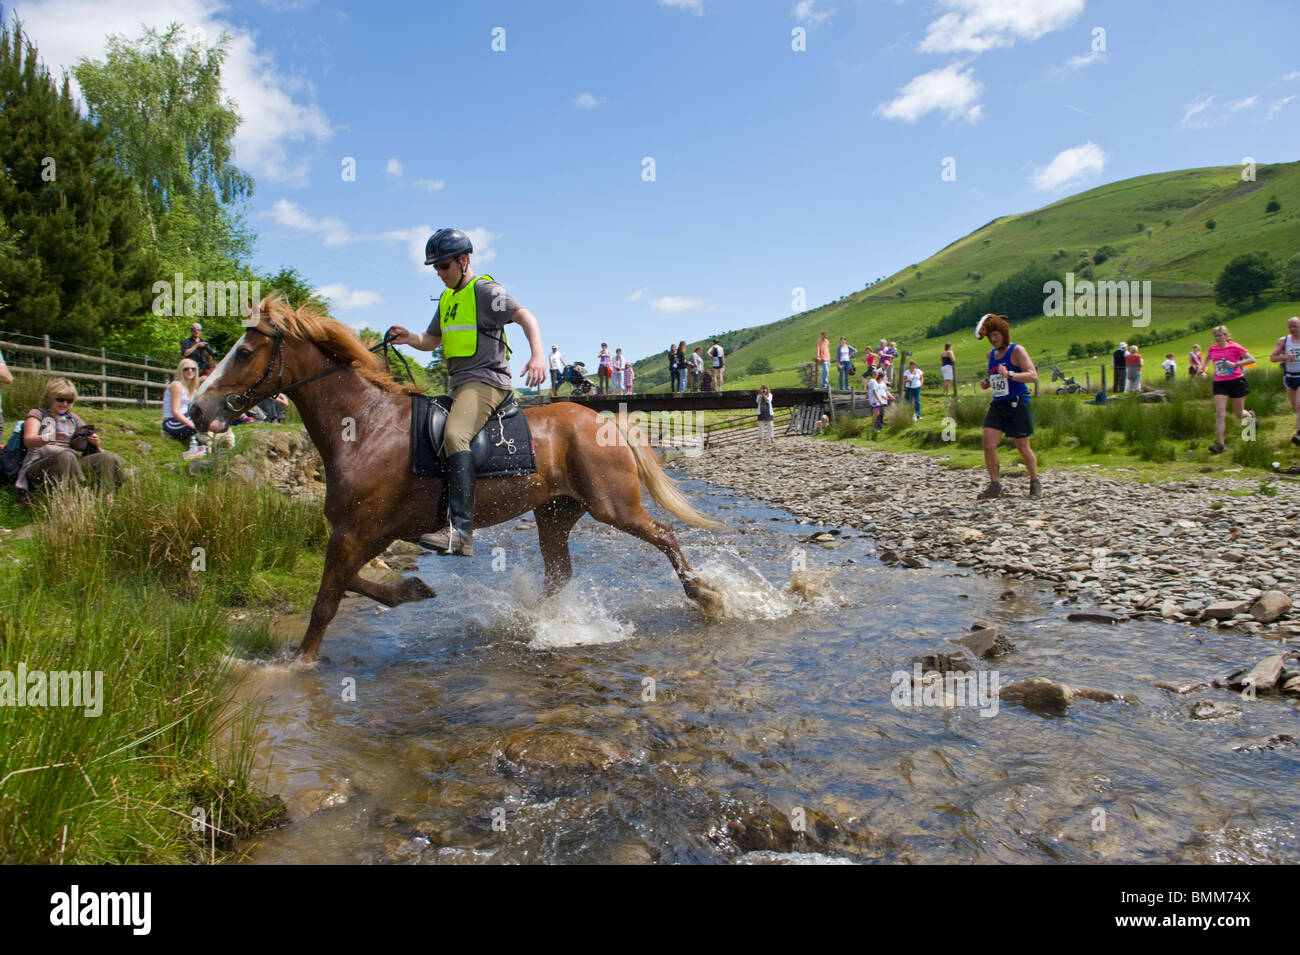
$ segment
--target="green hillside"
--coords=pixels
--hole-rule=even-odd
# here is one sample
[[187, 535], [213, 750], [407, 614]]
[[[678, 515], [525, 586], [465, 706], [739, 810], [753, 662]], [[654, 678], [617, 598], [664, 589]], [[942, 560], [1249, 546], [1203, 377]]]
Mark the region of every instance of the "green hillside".
[[[811, 360], [820, 330], [828, 330], [833, 343], [843, 334], [858, 349], [887, 337], [914, 353], [920, 365], [936, 379], [945, 339], [955, 343], [959, 365], [969, 369], [984, 347], [974, 344], [973, 329], [927, 339], [925, 331], [959, 303], [1032, 264], [1097, 280], [1152, 280], [1151, 325], [1138, 330], [1125, 317], [1040, 317], [1014, 325], [1014, 338], [1028, 347], [1040, 368], [1055, 363], [1078, 373], [1099, 366], [1099, 359], [1065, 360], [1070, 344], [1127, 339], [1131, 334], [1183, 327], [1214, 313], [1229, 319], [1229, 313], [1214, 303], [1213, 283], [1224, 266], [1238, 254], [1265, 250], [1283, 262], [1300, 249], [1300, 162], [1257, 167], [1256, 182], [1242, 182], [1240, 166], [1230, 166], [1152, 174], [1101, 186], [1027, 213], [999, 218], [942, 248], [931, 257], [836, 302], [768, 324], [732, 332], [721, 338], [727, 347], [727, 388], [756, 388], [760, 379], [744, 377], [744, 370], [757, 358], [768, 358], [774, 371], [760, 378], [773, 386], [797, 386], [797, 365]], [[1254, 350], [1277, 338], [1277, 318], [1262, 322], [1253, 315], [1238, 318], [1233, 337]], [[636, 363], [637, 381], [665, 390], [666, 356], [661, 353]], [[1212, 343], [1207, 331], [1170, 343], [1142, 349], [1153, 367], [1170, 350], [1185, 364], [1186, 342]], [[1104, 262], [1095, 265], [1092, 258], [1103, 245], [1114, 250]], [[1281, 211], [1266, 213], [1265, 206], [1276, 195]]]

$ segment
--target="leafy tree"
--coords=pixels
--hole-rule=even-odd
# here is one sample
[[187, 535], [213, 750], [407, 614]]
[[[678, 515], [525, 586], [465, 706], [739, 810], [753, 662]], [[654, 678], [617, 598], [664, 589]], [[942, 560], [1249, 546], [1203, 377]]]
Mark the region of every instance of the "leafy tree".
[[1062, 275], [1043, 265], [1030, 265], [1000, 282], [988, 293], [976, 291], [967, 301], [958, 305], [938, 322], [927, 329], [926, 337], [934, 337], [958, 331], [968, 331], [973, 329], [980, 316], [987, 312], [1008, 315], [1011, 322], [1042, 315], [1045, 298], [1043, 287], [1048, 281], [1063, 281]]
[[759, 357], [750, 362], [746, 370], [747, 375], [754, 376], [772, 374], [773, 368], [770, 360], [766, 357]]
[[1280, 211], [1281, 207], [1276, 195], [1272, 195], [1265, 209], [1266, 214], [1271, 214]]
[[1282, 272], [1280, 264], [1267, 252], [1256, 252], [1236, 256], [1222, 271], [1215, 284], [1216, 303], [1227, 305], [1237, 305], [1248, 298], [1252, 299], [1254, 305], [1259, 305], [1259, 295], [1278, 281]]
[[79, 115], [66, 79], [57, 86], [39, 59], [38, 53], [17, 21], [0, 28], [0, 220], [4, 225], [5, 249], [0, 252], [0, 296], [6, 303], [5, 328], [22, 334], [44, 334], [76, 344], [99, 345], [108, 333], [138, 326], [146, 312], [157, 264], [144, 231], [144, 219], [137, 195], [116, 166], [105, 134]]
[[207, 49], [200, 43], [184, 43], [181, 23], [171, 23], [163, 33], [147, 27], [139, 39], [132, 42], [119, 35], [109, 36], [105, 61], [80, 60], [74, 69], [92, 114], [105, 129], [119, 161], [141, 193], [151, 232], [167, 267], [194, 273], [192, 278], [229, 278], [229, 270], [251, 252], [251, 240], [236, 205], [252, 194], [253, 180], [231, 162], [233, 136], [240, 122], [233, 103], [222, 95], [220, 73], [230, 40], [224, 33], [216, 46]]
[[1216, 221], [1213, 219], [1208, 219], [1205, 224], [1205, 228], [1209, 230], [1214, 230], [1216, 227]]
[[297, 270], [283, 265], [279, 272], [273, 275], [265, 275], [260, 278], [262, 296], [277, 292], [283, 293], [292, 309], [307, 306], [327, 315], [331, 312], [329, 303]]
[[1296, 253], [1288, 259], [1283, 271], [1281, 283], [1285, 294], [1290, 299], [1300, 299], [1300, 253]]

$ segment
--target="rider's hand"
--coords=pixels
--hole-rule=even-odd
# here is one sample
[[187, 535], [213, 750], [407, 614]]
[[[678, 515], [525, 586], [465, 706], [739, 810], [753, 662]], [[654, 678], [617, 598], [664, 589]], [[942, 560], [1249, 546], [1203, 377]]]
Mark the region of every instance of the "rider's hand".
[[411, 333], [404, 327], [395, 325], [390, 328], [387, 334], [387, 341], [393, 344], [402, 345], [410, 343]]
[[531, 387], [539, 386], [548, 377], [545, 365], [540, 358], [532, 357], [525, 367], [522, 376], [526, 384]]

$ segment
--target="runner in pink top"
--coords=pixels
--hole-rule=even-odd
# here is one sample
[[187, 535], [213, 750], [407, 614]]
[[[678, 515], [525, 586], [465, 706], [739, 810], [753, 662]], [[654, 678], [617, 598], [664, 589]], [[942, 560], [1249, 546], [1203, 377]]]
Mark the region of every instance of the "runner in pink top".
[[1213, 331], [1215, 343], [1206, 353], [1207, 369], [1214, 373], [1213, 391], [1216, 419], [1216, 443], [1208, 449], [1215, 454], [1224, 452], [1226, 407], [1228, 399], [1232, 398], [1234, 416], [1243, 420], [1256, 418], [1254, 413], [1246, 411], [1244, 405], [1249, 389], [1245, 380], [1244, 366], [1255, 363], [1253, 357], [1241, 346], [1231, 340], [1228, 329], [1220, 324]]

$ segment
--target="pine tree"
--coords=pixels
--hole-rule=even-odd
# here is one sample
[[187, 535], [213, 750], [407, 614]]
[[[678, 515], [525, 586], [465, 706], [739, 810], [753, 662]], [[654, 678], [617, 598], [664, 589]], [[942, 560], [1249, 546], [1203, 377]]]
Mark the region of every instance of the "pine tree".
[[137, 326], [147, 313], [157, 261], [142, 233], [143, 213], [135, 191], [116, 165], [104, 135], [78, 113], [66, 79], [56, 86], [15, 17], [12, 26], [0, 26], [0, 149], [5, 175], [0, 176], [0, 217], [8, 226], [12, 249], [0, 255], [0, 299], [5, 302], [4, 323], [8, 330], [86, 345], [99, 345], [105, 334]]

